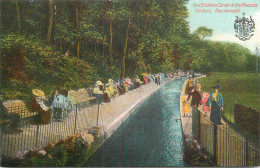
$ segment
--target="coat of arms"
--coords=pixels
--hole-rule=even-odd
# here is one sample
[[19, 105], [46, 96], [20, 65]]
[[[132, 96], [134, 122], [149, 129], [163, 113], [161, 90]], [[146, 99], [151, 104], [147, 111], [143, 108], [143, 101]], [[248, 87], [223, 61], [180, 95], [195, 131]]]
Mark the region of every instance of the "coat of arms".
[[250, 19], [245, 17], [245, 13], [243, 13], [243, 17], [241, 18], [240, 19], [237, 15], [236, 17], [235, 24], [234, 22], [234, 27], [236, 34], [235, 36], [239, 38], [240, 40], [245, 41], [250, 39], [254, 34], [253, 34], [255, 27], [255, 23], [251, 16], [250, 15]]

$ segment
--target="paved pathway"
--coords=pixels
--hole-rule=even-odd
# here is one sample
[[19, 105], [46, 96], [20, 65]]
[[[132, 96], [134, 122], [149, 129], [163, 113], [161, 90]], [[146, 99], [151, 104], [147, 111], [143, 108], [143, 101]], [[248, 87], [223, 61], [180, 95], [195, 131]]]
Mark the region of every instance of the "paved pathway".
[[[190, 117], [184, 117], [184, 113], [182, 109], [182, 102], [180, 98], [180, 106], [181, 120], [183, 132], [184, 134], [188, 134], [192, 135], [192, 112], [189, 113]], [[180, 96], [180, 97], [185, 96], [186, 98], [189, 97], [185, 94], [185, 90], [188, 79], [184, 81], [182, 89]], [[190, 109], [191, 111], [191, 108]]]
[[[191, 111], [189, 115], [191, 116], [188, 116], [184, 117], [184, 112], [182, 110], [182, 103], [180, 100], [180, 107], [181, 119], [183, 131], [184, 134], [187, 134], [192, 135], [192, 108], [190, 105], [190, 111]], [[183, 85], [180, 97], [185, 96], [187, 99], [188, 95], [184, 93], [186, 92], [185, 91], [186, 85], [188, 81], [188, 80], [189, 79], [185, 80]], [[199, 110], [204, 114], [205, 114], [205, 112], [201, 110], [202, 106], [199, 106]], [[189, 106], [191, 103], [191, 98], [188, 102]], [[207, 117], [209, 117], [209, 114], [207, 114]], [[204, 77], [206, 76], [201, 76]], [[201, 78], [200, 76], [199, 78]]]
[[[95, 126], [100, 125], [104, 126], [105, 134], [107, 138], [126, 120], [131, 113], [139, 104], [153, 93], [164, 84], [158, 86], [157, 84], [151, 83], [147, 85], [142, 85], [141, 87], [128, 92], [127, 94], [117, 97], [113, 98], [110, 103], [103, 103], [103, 105], [100, 105], [100, 112], [98, 116], [98, 105], [96, 104], [81, 108], [77, 109], [77, 118], [75, 111], [70, 114], [63, 122], [51, 122], [51, 124], [38, 126], [34, 125], [26, 125], [21, 133], [13, 134], [9, 134], [1, 133], [1, 153], [14, 154], [16, 151], [30, 149], [36, 146], [38, 148], [52, 142], [65, 138], [69, 135], [71, 135], [75, 132], [88, 130]], [[78, 120], [75, 123], [75, 118]], [[74, 128], [76, 123], [76, 129]]]
[[[180, 107], [181, 119], [182, 123], [183, 133], [186, 134], [192, 135], [192, 110], [191, 105], [190, 107], [191, 111], [190, 115], [191, 113], [190, 117], [184, 117], [184, 114], [182, 110], [182, 103], [180, 100]], [[187, 99], [188, 95], [186, 93], [185, 95], [185, 90], [188, 79], [186, 81], [185, 79], [183, 86], [180, 97], [185, 96]], [[204, 113], [206, 112], [202, 110], [202, 105], [200, 105], [199, 108], [198, 108], [203, 116], [203, 117], [207, 117], [209, 121], [210, 116], [210, 112]], [[224, 124], [222, 125], [226, 125], [225, 121], [222, 118], [221, 121]], [[189, 103], [189, 106], [191, 103], [191, 98], [188, 103]], [[201, 76], [203, 77], [198, 77], [201, 78], [206, 76]]]

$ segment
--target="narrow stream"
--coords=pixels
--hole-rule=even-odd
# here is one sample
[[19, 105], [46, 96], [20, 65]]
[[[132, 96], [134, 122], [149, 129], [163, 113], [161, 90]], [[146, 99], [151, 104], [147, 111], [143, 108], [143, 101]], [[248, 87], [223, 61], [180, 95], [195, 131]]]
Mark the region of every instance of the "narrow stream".
[[128, 119], [127, 121], [123, 123], [109, 139], [101, 146], [87, 163], [85, 166], [98, 167], [102, 166], [117, 167], [123, 166], [124, 167], [140, 167], [144, 166], [149, 167], [159, 167], [163, 166], [174, 167], [184, 167], [185, 165], [183, 158], [182, 139], [182, 134], [180, 118], [180, 106], [179, 102], [180, 94], [184, 80], [185, 79], [176, 79], [166, 84], [149, 97], [146, 101], [142, 103]]

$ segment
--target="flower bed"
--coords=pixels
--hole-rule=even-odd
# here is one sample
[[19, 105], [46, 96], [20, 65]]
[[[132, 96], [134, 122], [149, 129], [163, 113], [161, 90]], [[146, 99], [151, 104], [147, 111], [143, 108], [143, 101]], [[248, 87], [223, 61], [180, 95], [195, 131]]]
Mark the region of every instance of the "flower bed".
[[23, 151], [18, 151], [15, 156], [3, 157], [1, 165], [7, 167], [21, 166], [24, 167], [53, 167], [76, 166], [80, 166], [86, 162], [90, 147], [91, 147], [95, 139], [99, 142], [100, 137], [95, 136], [95, 138], [92, 134], [86, 133], [82, 133], [78, 132], [78, 133], [61, 140], [54, 142], [56, 143], [51, 143], [44, 147], [37, 149], [32, 149]]

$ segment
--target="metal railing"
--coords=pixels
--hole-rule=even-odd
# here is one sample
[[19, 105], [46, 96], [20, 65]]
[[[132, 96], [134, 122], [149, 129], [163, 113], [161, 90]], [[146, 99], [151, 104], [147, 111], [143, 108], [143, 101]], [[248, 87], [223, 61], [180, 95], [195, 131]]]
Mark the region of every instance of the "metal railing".
[[[79, 131], [83, 129], [85, 130], [96, 124], [87, 121], [92, 120], [96, 121], [97, 114], [96, 110], [91, 112], [91, 109], [77, 105], [72, 106], [68, 110], [60, 108], [55, 109], [45, 113], [37, 113], [36, 115], [32, 115], [32, 112], [28, 112], [30, 108], [26, 105], [23, 107], [12, 107], [12, 109], [7, 109], [9, 110], [7, 115], [9, 119], [5, 123], [1, 123], [1, 157], [5, 156], [14, 155], [18, 151], [30, 150], [30, 149], [43, 147], [58, 140], [63, 139], [70, 135], [72, 135]], [[26, 108], [27, 113], [24, 112]]]
[[250, 139], [245, 135], [225, 124], [221, 125], [216, 125], [211, 122], [208, 117], [205, 117], [198, 109], [193, 109], [193, 124], [196, 125], [197, 129], [193, 129], [193, 133], [197, 136], [202, 146], [208, 153], [210, 159], [215, 161], [218, 166], [260, 166], [260, 148], [258, 142], [258, 140], [254, 140]]

